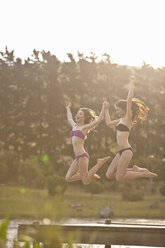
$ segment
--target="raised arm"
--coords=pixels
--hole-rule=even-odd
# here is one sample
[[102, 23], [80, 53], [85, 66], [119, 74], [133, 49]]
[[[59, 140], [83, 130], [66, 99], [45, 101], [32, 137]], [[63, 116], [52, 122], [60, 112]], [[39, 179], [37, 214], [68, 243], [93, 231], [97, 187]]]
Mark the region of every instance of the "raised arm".
[[69, 101], [66, 105], [67, 117], [67, 119], [69, 123], [72, 127], [76, 125], [76, 123], [74, 122], [70, 108], [71, 104]]
[[130, 80], [130, 84], [127, 98], [127, 102], [126, 117], [129, 119], [133, 118], [132, 117], [131, 105], [132, 105], [133, 92], [134, 80], [134, 76], [131, 76], [129, 80]]
[[119, 118], [118, 120], [114, 120], [112, 121], [110, 116], [109, 109], [109, 103], [107, 102], [105, 102], [105, 122], [107, 126], [110, 126], [115, 125], [119, 122]]
[[104, 118], [105, 106], [103, 102], [102, 108], [98, 117], [96, 120], [90, 123], [85, 125], [83, 129], [84, 129], [88, 130], [93, 128], [99, 124], [100, 122], [101, 124], [101, 122]]

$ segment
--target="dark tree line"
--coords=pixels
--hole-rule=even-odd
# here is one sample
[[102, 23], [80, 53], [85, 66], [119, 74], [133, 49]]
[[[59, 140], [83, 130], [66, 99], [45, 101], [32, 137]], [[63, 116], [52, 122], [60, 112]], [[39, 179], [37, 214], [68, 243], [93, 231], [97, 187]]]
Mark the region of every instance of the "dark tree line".
[[[74, 116], [78, 109], [83, 106], [92, 108], [99, 114], [102, 102], [107, 99], [110, 103], [110, 110], [112, 118], [116, 118], [114, 108], [114, 104], [118, 99], [127, 97], [128, 87], [128, 79], [133, 69], [136, 75], [134, 95], [142, 100], [149, 106], [150, 110], [148, 118], [144, 123], [140, 123], [135, 126], [131, 132], [130, 141], [136, 152], [136, 156], [143, 156], [153, 155], [157, 157], [165, 157], [164, 144], [165, 146], [165, 120], [164, 116], [165, 96], [165, 68], [154, 69], [149, 65], [144, 63], [143, 67], [129, 67], [111, 63], [110, 56], [105, 53], [98, 62], [96, 55], [92, 52], [88, 58], [78, 52], [78, 61], [75, 60], [72, 54], [68, 54], [68, 62], [60, 62], [57, 57], [49, 52], [33, 50], [32, 58], [27, 58], [24, 62], [19, 58], [15, 58], [14, 51], [9, 51], [6, 47], [6, 51], [0, 53], [0, 150], [4, 152], [8, 152], [12, 153], [20, 159], [24, 160], [33, 156], [40, 156], [47, 154], [56, 165], [63, 163], [67, 163], [65, 158], [73, 155], [72, 149], [69, 137], [69, 132], [70, 128], [66, 120], [65, 101], [72, 101], [72, 112]], [[87, 149], [93, 157], [103, 156], [116, 151], [116, 143], [115, 130], [106, 127], [104, 123], [100, 123], [102, 124], [89, 134], [90, 136], [86, 143]]]

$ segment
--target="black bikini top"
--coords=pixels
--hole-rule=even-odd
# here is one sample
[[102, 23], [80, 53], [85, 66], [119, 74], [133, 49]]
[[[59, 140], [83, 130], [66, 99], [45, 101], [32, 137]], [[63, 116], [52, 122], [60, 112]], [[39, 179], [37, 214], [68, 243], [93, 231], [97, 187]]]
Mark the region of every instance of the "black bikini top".
[[121, 123], [120, 123], [116, 126], [116, 130], [123, 132], [125, 131], [129, 132], [130, 131], [128, 127], [125, 125]]

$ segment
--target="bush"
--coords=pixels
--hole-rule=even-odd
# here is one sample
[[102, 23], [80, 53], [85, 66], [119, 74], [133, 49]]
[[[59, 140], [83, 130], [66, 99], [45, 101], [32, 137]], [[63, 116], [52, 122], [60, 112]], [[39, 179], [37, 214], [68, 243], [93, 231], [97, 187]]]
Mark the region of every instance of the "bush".
[[44, 178], [44, 174], [43, 176], [40, 172], [39, 174], [35, 181], [35, 185], [36, 187], [41, 189], [45, 187], [46, 181], [45, 176]]
[[0, 154], [0, 182], [3, 183], [7, 183], [11, 181], [14, 182], [16, 182], [18, 177], [18, 165], [19, 161], [18, 156], [16, 153], [9, 151], [2, 151], [1, 150], [2, 154]]
[[143, 193], [139, 191], [135, 191], [133, 192], [129, 192], [129, 194], [125, 192], [122, 193], [122, 196], [123, 200], [132, 201], [139, 201], [143, 200]]
[[52, 175], [54, 176], [49, 176], [47, 180], [47, 187], [49, 194], [53, 196], [54, 195], [59, 195], [64, 194], [64, 193], [67, 188], [67, 183], [64, 178], [57, 175]]
[[165, 183], [163, 183], [160, 188], [159, 190], [161, 195], [165, 196]]
[[105, 184], [105, 190], [107, 190], [109, 192], [113, 192], [118, 191], [119, 187], [120, 184], [116, 181], [114, 180], [107, 180]]
[[0, 183], [3, 183], [7, 181], [8, 167], [4, 162], [1, 162], [0, 167]]
[[143, 198], [144, 196], [142, 191], [136, 189], [130, 188], [129, 190], [128, 186], [129, 185], [125, 186], [122, 190], [122, 198], [123, 200], [132, 201], [138, 201], [143, 200]]
[[86, 191], [91, 193], [94, 194], [98, 194], [103, 192], [104, 190], [104, 186], [101, 182], [94, 180], [92, 180], [90, 184], [89, 184], [85, 187]]
[[26, 186], [41, 188], [44, 188], [45, 184], [45, 178], [43, 172], [41, 168], [41, 165], [39, 159], [36, 157], [31, 157], [27, 159], [22, 161], [19, 163], [18, 172], [19, 176], [17, 181], [18, 181], [19, 184]]

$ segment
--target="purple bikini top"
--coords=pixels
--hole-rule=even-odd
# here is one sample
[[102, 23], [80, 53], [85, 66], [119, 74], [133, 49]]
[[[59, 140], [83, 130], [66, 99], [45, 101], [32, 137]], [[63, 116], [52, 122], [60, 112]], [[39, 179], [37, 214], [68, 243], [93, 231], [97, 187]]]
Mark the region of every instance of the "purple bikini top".
[[70, 132], [70, 136], [75, 136], [79, 137], [83, 139], [85, 139], [84, 134], [79, 130], [73, 130]]

